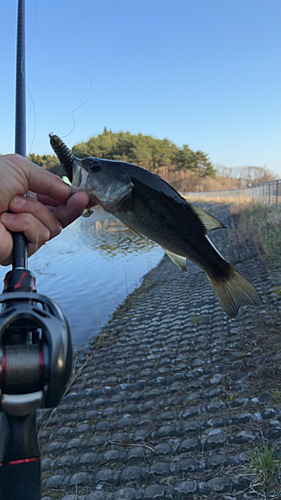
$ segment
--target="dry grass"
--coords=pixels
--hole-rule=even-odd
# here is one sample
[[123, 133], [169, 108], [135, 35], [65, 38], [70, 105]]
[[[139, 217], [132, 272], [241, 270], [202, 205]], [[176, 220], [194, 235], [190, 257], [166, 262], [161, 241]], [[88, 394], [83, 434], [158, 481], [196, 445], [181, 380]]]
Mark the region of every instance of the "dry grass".
[[[238, 227], [235, 228], [235, 238], [238, 238], [238, 244], [243, 245], [247, 240], [252, 242], [256, 247], [262, 260], [266, 260], [267, 264], [280, 267], [281, 265], [281, 206], [267, 205], [260, 203], [253, 203], [244, 199], [238, 200], [230, 197], [226, 199], [218, 199], [212, 200], [217, 204], [228, 205], [230, 213], [234, 217], [239, 217]], [[206, 194], [206, 198], [199, 200], [194, 193], [194, 198], [189, 196], [188, 201], [212, 202]]]
[[255, 245], [262, 259], [267, 261], [269, 265], [280, 266], [281, 264], [281, 208], [279, 207], [257, 204], [253, 204], [240, 210], [238, 230], [240, 242], [245, 241], [250, 239]]
[[[276, 458], [276, 451], [274, 448], [270, 449], [266, 446], [261, 449], [255, 449], [249, 462], [246, 466], [242, 466], [242, 468], [244, 475], [254, 476], [250, 486], [251, 493], [258, 493], [261, 497], [266, 499], [267, 497], [265, 493], [269, 487], [272, 492], [280, 490], [280, 474], [281, 460]], [[269, 498], [277, 498], [272, 496]]]

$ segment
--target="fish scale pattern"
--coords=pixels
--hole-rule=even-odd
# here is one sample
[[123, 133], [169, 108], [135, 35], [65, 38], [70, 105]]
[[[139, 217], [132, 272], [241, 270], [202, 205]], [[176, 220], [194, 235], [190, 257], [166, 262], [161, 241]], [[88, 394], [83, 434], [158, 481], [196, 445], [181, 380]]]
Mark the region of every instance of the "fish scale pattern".
[[[258, 384], [253, 389], [253, 376], [267, 363], [278, 363], [278, 352], [269, 352], [257, 345], [256, 318], [260, 327], [274, 333], [275, 324], [268, 311], [273, 307], [278, 311], [278, 306], [271, 293], [274, 283], [253, 251], [243, 248], [245, 259], [237, 267], [263, 294], [266, 303], [259, 308], [244, 307], [235, 320], [227, 318], [217, 301], [205, 276], [194, 264], [188, 264], [188, 274], [181, 273], [167, 257], [145, 277], [142, 287], [133, 294], [114, 316], [98, 339], [93, 339], [88, 350], [80, 355], [77, 367], [85, 365], [71, 389], [54, 412], [40, 411], [38, 422], [42, 459], [43, 499], [83, 500], [204, 499], [257, 499], [250, 486], [253, 477], [243, 473], [253, 450], [266, 440], [273, 445], [281, 439], [281, 405], [273, 402], [269, 393]], [[229, 259], [233, 254], [229, 244], [227, 230], [221, 230], [214, 236], [219, 249]], [[232, 220], [228, 210], [224, 208], [219, 217], [227, 225]]]

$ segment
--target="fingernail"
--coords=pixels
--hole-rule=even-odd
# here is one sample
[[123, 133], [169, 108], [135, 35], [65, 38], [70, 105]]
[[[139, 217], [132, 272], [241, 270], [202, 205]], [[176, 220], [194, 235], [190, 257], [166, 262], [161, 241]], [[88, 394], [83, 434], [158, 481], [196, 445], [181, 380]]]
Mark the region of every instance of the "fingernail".
[[16, 197], [12, 200], [12, 204], [16, 205], [18, 207], [23, 207], [26, 202], [25, 197], [21, 196], [14, 196]]
[[8, 213], [6, 212], [2, 214], [2, 220], [4, 217], [4, 220], [9, 221], [9, 220], [13, 220], [15, 218], [15, 214], [11, 213]]

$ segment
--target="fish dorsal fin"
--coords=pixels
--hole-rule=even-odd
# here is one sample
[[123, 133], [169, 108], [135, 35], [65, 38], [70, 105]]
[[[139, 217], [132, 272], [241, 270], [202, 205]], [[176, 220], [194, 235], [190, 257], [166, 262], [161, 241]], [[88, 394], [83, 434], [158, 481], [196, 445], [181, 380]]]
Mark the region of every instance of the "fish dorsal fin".
[[220, 222], [220, 221], [201, 208], [197, 206], [190, 203], [189, 203], [191, 207], [194, 212], [199, 218], [203, 225], [207, 233], [213, 230], [226, 227]]
[[187, 272], [186, 262], [186, 258], [169, 251], [166, 249], [162, 247], [165, 252], [168, 256], [182, 271]]

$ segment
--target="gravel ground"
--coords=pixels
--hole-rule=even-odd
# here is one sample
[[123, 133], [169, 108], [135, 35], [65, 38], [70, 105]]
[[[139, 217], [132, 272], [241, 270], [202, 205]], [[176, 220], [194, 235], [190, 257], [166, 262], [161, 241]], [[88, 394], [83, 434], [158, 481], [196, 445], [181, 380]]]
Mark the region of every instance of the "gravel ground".
[[[146, 276], [140, 289], [133, 293], [114, 315], [100, 336], [92, 341], [88, 350], [77, 357], [75, 381], [59, 407], [52, 412], [45, 410], [38, 414], [39, 435], [42, 454], [42, 494], [44, 499], [87, 500], [234, 499], [281, 498], [278, 477], [267, 470], [267, 476], [249, 469], [253, 450], [272, 451], [274, 459], [281, 457], [281, 380], [280, 297], [275, 292], [281, 273], [276, 270], [269, 273], [249, 243], [239, 246], [237, 242], [237, 221], [226, 208], [218, 207], [213, 213], [230, 229], [217, 231], [212, 238], [223, 255], [258, 288], [265, 302], [259, 307], [243, 307], [235, 319], [227, 318], [217, 301], [203, 272], [190, 262], [187, 274], [182, 273], [167, 257]], [[264, 488], [257, 485], [264, 481]]]

